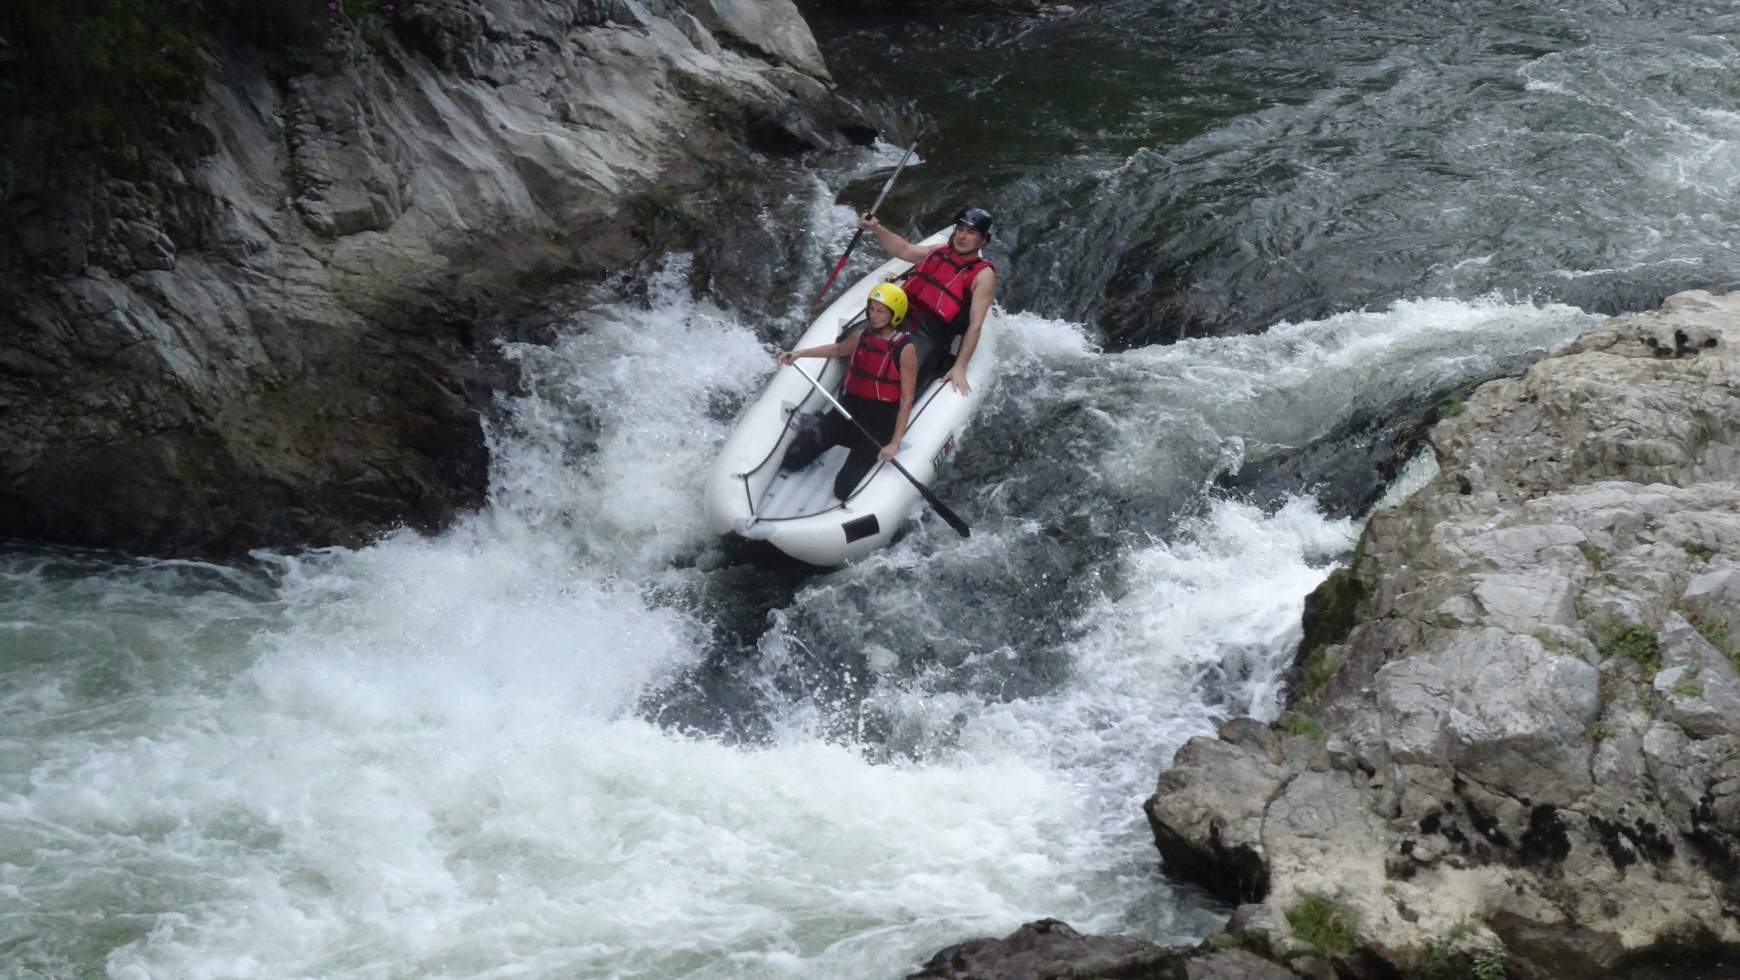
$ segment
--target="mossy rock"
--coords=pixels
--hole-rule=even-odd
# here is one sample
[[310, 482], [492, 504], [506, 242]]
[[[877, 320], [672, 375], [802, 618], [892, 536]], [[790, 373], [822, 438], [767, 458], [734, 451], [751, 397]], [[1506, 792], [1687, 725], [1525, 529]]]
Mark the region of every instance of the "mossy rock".
[[1335, 956], [1344, 956], [1354, 953], [1358, 948], [1355, 932], [1355, 917], [1351, 910], [1340, 904], [1320, 896], [1308, 895], [1289, 907], [1285, 914], [1296, 938], [1324, 954]]
[[1326, 647], [1344, 642], [1359, 621], [1368, 595], [1366, 585], [1351, 568], [1340, 568], [1332, 572], [1325, 581], [1306, 597], [1302, 621], [1303, 635], [1299, 649], [1299, 661], [1305, 665], [1307, 676], [1312, 674], [1312, 660]]

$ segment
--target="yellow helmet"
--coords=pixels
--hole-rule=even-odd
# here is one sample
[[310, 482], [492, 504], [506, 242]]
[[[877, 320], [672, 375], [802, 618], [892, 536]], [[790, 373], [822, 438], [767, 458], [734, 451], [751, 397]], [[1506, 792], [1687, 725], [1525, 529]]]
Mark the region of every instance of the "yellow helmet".
[[874, 287], [869, 294], [868, 300], [879, 302], [888, 307], [891, 312], [890, 325], [897, 326], [903, 321], [908, 310], [908, 298], [902, 289], [892, 283], [885, 282]]

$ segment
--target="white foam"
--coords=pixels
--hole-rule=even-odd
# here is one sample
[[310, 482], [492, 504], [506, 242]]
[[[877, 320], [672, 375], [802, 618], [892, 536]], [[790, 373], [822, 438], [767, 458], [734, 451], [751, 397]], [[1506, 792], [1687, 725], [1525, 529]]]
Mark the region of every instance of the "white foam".
[[522, 366], [532, 391], [514, 403], [513, 423], [494, 438], [491, 499], [499, 519], [489, 534], [509, 533], [506, 523], [521, 521], [527, 546], [569, 538], [592, 560], [630, 574], [648, 574], [709, 535], [697, 501], [706, 468], [731, 423], [709, 410], [715, 399], [734, 406], [758, 386], [775, 367], [769, 352], [744, 323], [714, 306], [686, 298], [687, 259], [675, 257], [652, 285], [650, 309], [615, 303], [589, 312], [582, 325], [550, 346], [518, 345], [507, 350]]
[[[1332, 557], [1350, 549], [1358, 531], [1352, 521], [1324, 519], [1309, 498], [1295, 498], [1273, 513], [1230, 501], [1216, 501], [1205, 516], [1186, 525], [1176, 542], [1157, 542], [1132, 550], [1124, 564], [1127, 588], [1083, 610], [1089, 633], [1071, 646], [1072, 683], [1057, 696], [987, 710], [973, 724], [968, 754], [1010, 750], [1016, 757], [1054, 759], [1064, 770], [1098, 772], [1103, 790], [1135, 803], [1152, 790], [1151, 780], [1186, 737], [1211, 732], [1218, 721], [1237, 716], [1272, 718], [1276, 712], [1276, 681], [1297, 640], [1304, 597], [1329, 573]], [[1124, 809], [1112, 818], [1127, 822], [1139, 810]]]
[[1441, 469], [1434, 451], [1428, 445], [1412, 456], [1374, 505], [1373, 510], [1397, 507], [1420, 490], [1440, 473]]
[[[367, 548], [270, 557], [276, 589], [226, 582], [137, 588], [119, 571], [70, 589], [36, 573], [5, 620], [56, 650], [18, 679], [43, 730], [2, 743], [12, 773], [0, 787], [0, 854], [53, 854], [43, 864], [0, 859], [0, 889], [46, 916], [8, 955], [74, 975], [101, 961], [110, 978], [638, 976], [733, 977], [894, 976], [945, 944], [1055, 914], [1081, 927], [1184, 940], [1209, 928], [1211, 913], [1164, 899], [1138, 807], [1174, 747], [1234, 713], [1273, 714], [1277, 670], [1295, 641], [1300, 603], [1354, 533], [1301, 498], [1272, 513], [1219, 502], [1170, 539], [1128, 546], [1062, 651], [1070, 672], [1062, 687], [1010, 701], [948, 686], [945, 665], [913, 674], [910, 648], [885, 641], [863, 651], [872, 701], [922, 762], [877, 763], [817, 736], [830, 705], [793, 700], [767, 748], [731, 747], [661, 732], [634, 717], [638, 698], [705, 651], [711, 623], [656, 596], [688, 575], [670, 561], [707, 544], [695, 480], [729, 422], [719, 408], [755, 389], [772, 365], [749, 323], [687, 295], [679, 262], [654, 284], [648, 306], [616, 302], [585, 313], [552, 349], [516, 349], [531, 391], [495, 438], [492, 507], [435, 538], [400, 531]], [[1422, 385], [1575, 328], [1581, 317], [1563, 310], [1421, 302], [1238, 338], [1107, 355], [1095, 351], [1079, 326], [1016, 313], [1004, 317], [1009, 390], [991, 427], [1063, 398], [1091, 404], [1119, 434], [1092, 463], [1139, 491], [1162, 420], [1189, 420], [1216, 452], [1230, 433], [1270, 440], [1333, 422], [1352, 389], [1393, 371]], [[911, 610], [914, 629], [951, 637], [948, 607], [925, 602], [940, 576], [966, 571], [994, 583], [1019, 573], [1010, 558], [1048, 529], [1011, 516], [964, 540], [923, 529], [862, 565], [813, 580], [789, 610], [827, 618]], [[750, 670], [775, 668], [816, 641], [779, 614]], [[89, 678], [122, 651], [142, 651], [153, 666], [113, 681], [113, 704]], [[962, 669], [991, 671], [1027, 653], [964, 637]], [[54, 909], [98, 917], [70, 925]]]
[[[942, 945], [963, 926], [1003, 929], [1054, 906], [1063, 869], [1047, 855], [1050, 840], [1068, 830], [1077, 801], [1034, 768], [1010, 763], [916, 769], [868, 765], [847, 749], [813, 743], [750, 752], [681, 740], [628, 720], [599, 725], [580, 724], [540, 737], [451, 745], [437, 729], [373, 739], [370, 754], [351, 736], [323, 738], [315, 727], [203, 742], [213, 757], [128, 752], [141, 777], [176, 796], [126, 791], [95, 765], [80, 770], [110, 801], [106, 819], [192, 824], [174, 856], [227, 869], [207, 905], [110, 956], [109, 975], [150, 977], [460, 975], [842, 976], [898, 974], [922, 944]], [[269, 847], [224, 846], [211, 831], [224, 818]], [[252, 747], [299, 745], [298, 757], [275, 766], [247, 754]], [[215, 763], [234, 775], [216, 785], [178, 775]], [[93, 801], [83, 794], [64, 800], [68, 813], [83, 819]], [[1028, 808], [1013, 814], [995, 804], [1010, 794]], [[45, 792], [35, 808], [39, 816], [58, 802]]]
[[[1231, 437], [1241, 440], [1246, 454], [1298, 447], [1331, 431], [1337, 423], [1361, 413], [1383, 414], [1424, 392], [1452, 387], [1467, 379], [1491, 376], [1512, 359], [1568, 341], [1597, 322], [1597, 318], [1569, 306], [1520, 304], [1489, 298], [1471, 302], [1437, 299], [1402, 301], [1382, 310], [1351, 312], [1316, 321], [1278, 324], [1264, 334], [1191, 340], [1099, 357], [1088, 370], [1060, 372], [1047, 390], [1056, 397], [1112, 409], [1099, 417], [1103, 425], [1119, 434], [1114, 449], [1097, 462], [1100, 474], [1117, 492], [1139, 493], [1164, 481], [1192, 459], [1222, 453]], [[1011, 326], [1020, 330], [1030, 321], [1016, 316]]]
[[1528, 79], [1525, 83], [1525, 91], [1570, 96], [1575, 95], [1567, 86], [1559, 82], [1546, 80]]

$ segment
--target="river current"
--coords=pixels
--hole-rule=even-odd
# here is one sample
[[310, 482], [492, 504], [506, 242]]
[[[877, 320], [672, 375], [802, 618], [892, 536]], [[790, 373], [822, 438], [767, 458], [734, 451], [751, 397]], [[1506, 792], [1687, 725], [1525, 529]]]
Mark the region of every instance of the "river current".
[[[1609, 312], [1650, 307], [1680, 288], [1733, 286], [1740, 201], [1740, 23], [1729, 5], [1430, 3], [1374, 12], [1366, 4], [1112, 1], [1053, 18], [921, 18], [815, 12], [813, 23], [844, 92], [886, 121], [891, 142], [769, 175], [711, 245], [628, 271], [564, 317], [553, 344], [510, 347], [525, 383], [493, 412], [490, 503], [443, 534], [392, 533], [367, 548], [260, 554], [234, 566], [17, 547], [0, 555], [0, 976], [146, 978], [899, 977], [943, 945], [1054, 915], [1081, 929], [1187, 942], [1212, 931], [1227, 910], [1163, 876], [1139, 806], [1177, 746], [1232, 716], [1273, 717], [1306, 594], [1349, 553], [1365, 515], [1433, 475], [1416, 438], [1433, 411], [1480, 381], [1515, 371]], [[721, 544], [706, 529], [698, 491], [712, 453], [772, 370], [771, 351], [800, 332], [805, 302], [910, 137], [919, 154], [882, 210], [892, 226], [928, 232], [968, 201], [998, 214], [1000, 377], [938, 491], [974, 528], [965, 541], [928, 514], [880, 555], [841, 571], [815, 573]]]

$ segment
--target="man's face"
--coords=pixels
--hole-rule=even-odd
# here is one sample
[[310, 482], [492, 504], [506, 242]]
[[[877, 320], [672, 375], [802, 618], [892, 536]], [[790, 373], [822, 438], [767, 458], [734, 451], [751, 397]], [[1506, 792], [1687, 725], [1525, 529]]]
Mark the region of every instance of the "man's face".
[[985, 235], [976, 229], [964, 223], [958, 223], [955, 228], [951, 242], [953, 249], [962, 254], [968, 254], [981, 248], [987, 239]]

